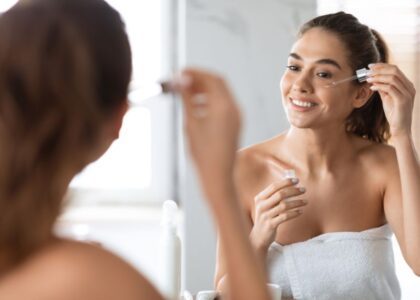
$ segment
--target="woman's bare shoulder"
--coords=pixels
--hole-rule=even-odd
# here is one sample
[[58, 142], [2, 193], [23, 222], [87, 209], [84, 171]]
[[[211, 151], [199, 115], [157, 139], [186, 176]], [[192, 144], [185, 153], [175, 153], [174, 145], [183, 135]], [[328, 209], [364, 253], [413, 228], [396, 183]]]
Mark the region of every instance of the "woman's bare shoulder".
[[387, 166], [396, 162], [396, 157], [395, 148], [389, 144], [380, 143], [357, 137], [356, 142], [358, 153], [362, 158], [372, 161], [382, 166]]
[[53, 243], [29, 258], [26, 262], [7, 276], [0, 286], [0, 298], [15, 299], [28, 299], [32, 298], [47, 299], [105, 299], [163, 299], [154, 287], [136, 270], [122, 259], [100, 247], [84, 243], [67, 240], [60, 240]]
[[264, 188], [265, 188], [269, 179], [277, 176], [282, 177], [282, 163], [277, 154], [282, 137], [280, 135], [269, 140], [264, 141], [260, 143], [249, 146], [238, 151], [236, 160], [234, 178], [235, 176], [235, 184], [237, 187], [239, 197], [244, 204], [251, 210], [254, 196]]
[[280, 147], [283, 139], [283, 135], [282, 134], [272, 138], [250, 146], [240, 149], [237, 154], [237, 166], [244, 171], [251, 171], [255, 172], [263, 171], [267, 164], [267, 162], [273, 158]]
[[367, 174], [374, 174], [374, 180], [381, 183], [382, 188], [384, 188], [393, 180], [399, 175], [397, 158], [395, 150], [393, 146], [386, 144], [370, 141], [365, 139], [359, 138], [358, 143], [357, 159]]

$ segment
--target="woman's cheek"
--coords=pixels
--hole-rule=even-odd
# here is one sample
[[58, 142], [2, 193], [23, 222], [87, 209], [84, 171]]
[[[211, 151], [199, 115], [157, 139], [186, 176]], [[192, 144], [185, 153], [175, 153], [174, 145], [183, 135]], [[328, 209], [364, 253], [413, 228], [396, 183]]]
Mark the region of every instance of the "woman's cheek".
[[292, 85], [292, 80], [291, 76], [286, 73], [282, 76], [282, 77], [280, 81], [280, 88], [282, 95], [283, 96], [287, 95], [288, 91], [289, 92]]

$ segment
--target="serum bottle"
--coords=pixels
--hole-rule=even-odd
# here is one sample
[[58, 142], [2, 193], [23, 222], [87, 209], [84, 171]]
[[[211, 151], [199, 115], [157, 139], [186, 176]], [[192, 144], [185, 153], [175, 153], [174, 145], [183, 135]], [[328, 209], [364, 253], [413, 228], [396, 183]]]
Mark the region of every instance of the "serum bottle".
[[178, 208], [176, 203], [172, 200], [168, 200], [163, 203], [163, 214], [161, 222], [161, 231], [159, 255], [159, 277], [161, 292], [166, 299], [171, 300], [178, 300], [180, 296], [181, 280], [181, 242], [177, 232], [177, 226]]

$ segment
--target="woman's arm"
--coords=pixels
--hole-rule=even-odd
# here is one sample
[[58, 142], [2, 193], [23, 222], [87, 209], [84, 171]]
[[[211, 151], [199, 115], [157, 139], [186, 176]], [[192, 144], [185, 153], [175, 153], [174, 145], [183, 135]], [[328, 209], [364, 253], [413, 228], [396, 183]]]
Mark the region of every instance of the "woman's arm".
[[413, 106], [416, 91], [413, 85], [397, 67], [392, 65], [379, 63], [371, 66], [372, 76], [368, 81], [372, 83], [371, 89], [380, 93], [386, 117], [390, 125], [392, 143], [395, 149], [394, 162], [389, 164], [390, 178], [386, 188], [384, 199], [384, 208], [386, 217], [394, 231], [398, 240], [404, 256], [407, 262], [416, 274], [420, 276], [420, 165], [413, 142], [411, 132]]
[[385, 192], [384, 201], [384, 208], [386, 217], [392, 228], [396, 236], [405, 259], [415, 274], [420, 276], [420, 193], [419, 189], [420, 181], [420, 171], [419, 162], [414, 147], [411, 136], [401, 137], [393, 137], [393, 144], [395, 148], [395, 152], [390, 157], [390, 166], [387, 172], [389, 174], [393, 174], [389, 179]]
[[226, 269], [229, 278], [228, 282], [229, 298], [241, 300], [252, 299], [270, 299], [266, 284], [265, 272], [262, 265], [256, 256], [249, 242], [241, 207], [238, 202], [233, 183], [233, 171], [235, 155], [237, 148], [240, 124], [240, 115], [229, 90], [221, 78], [203, 71], [190, 69], [183, 72], [183, 76], [178, 87], [183, 97], [185, 126], [189, 142], [190, 153], [194, 159], [203, 190], [217, 225], [225, 259]]
[[408, 263], [415, 273], [420, 277], [420, 165], [412, 139], [411, 135], [407, 135], [397, 136], [393, 138], [393, 144], [395, 148], [401, 181], [402, 207], [404, 238], [405, 255]]

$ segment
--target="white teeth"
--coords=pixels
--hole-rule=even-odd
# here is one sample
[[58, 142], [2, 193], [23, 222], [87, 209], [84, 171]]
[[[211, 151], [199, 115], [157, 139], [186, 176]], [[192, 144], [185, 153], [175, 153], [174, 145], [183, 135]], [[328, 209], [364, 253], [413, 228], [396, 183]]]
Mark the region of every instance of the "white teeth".
[[315, 103], [311, 103], [311, 102], [304, 101], [293, 99], [292, 98], [292, 103], [297, 106], [304, 107], [312, 107], [316, 105]]

